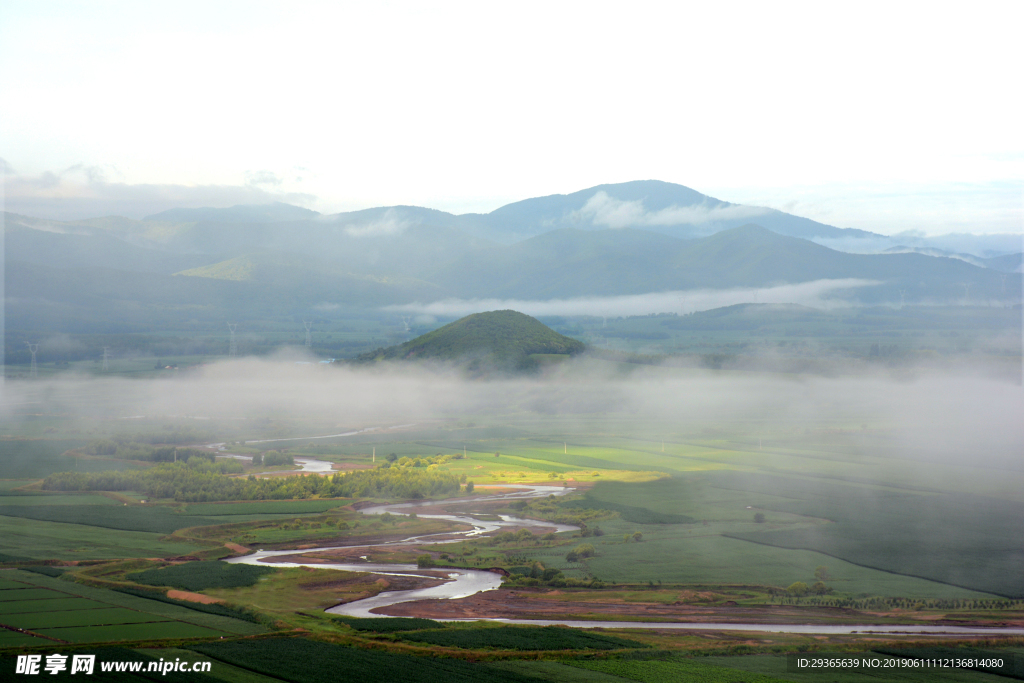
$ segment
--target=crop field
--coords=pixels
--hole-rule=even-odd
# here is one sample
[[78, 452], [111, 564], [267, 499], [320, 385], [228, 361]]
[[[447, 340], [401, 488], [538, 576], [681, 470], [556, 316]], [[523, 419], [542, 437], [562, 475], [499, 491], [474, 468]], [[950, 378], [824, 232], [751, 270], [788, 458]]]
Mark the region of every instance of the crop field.
[[122, 469], [128, 466], [124, 463], [96, 460], [81, 460], [63, 454], [67, 451], [84, 445], [88, 442], [84, 440], [48, 439], [0, 439], [0, 473], [6, 479], [17, 479], [42, 478], [55, 471], [74, 471], [77, 465], [81, 471], [102, 471], [110, 469]]
[[[897, 495], [877, 492], [873, 495], [848, 487], [817, 483], [801, 494], [803, 499], [776, 506], [779, 511], [830, 520], [835, 523], [794, 530], [735, 534], [736, 538], [786, 548], [814, 550], [864, 566], [921, 577], [1008, 597], [1024, 597], [1024, 576], [1020, 571], [1024, 541], [1024, 503], [983, 497], [951, 494], [909, 494]], [[770, 477], [755, 481], [747, 476], [740, 485], [771, 488]], [[870, 498], [870, 505], [858, 504]]]
[[206, 595], [235, 604], [255, 606], [262, 612], [278, 618], [292, 618], [296, 612], [319, 612], [340, 603], [377, 594], [387, 586], [374, 575], [328, 569], [298, 568], [281, 568], [263, 577], [253, 585], [233, 588], [213, 588], [203, 591]]
[[404, 640], [426, 643], [439, 646], [475, 649], [533, 650], [609, 650], [645, 647], [642, 643], [601, 633], [555, 626], [540, 627], [536, 626], [505, 626], [485, 628], [463, 628], [419, 631], [402, 634]]
[[69, 523], [42, 521], [17, 517], [0, 517], [0, 553], [18, 558], [75, 560], [188, 555], [202, 548], [189, 543], [163, 540], [163, 534], [150, 532], [128, 531]]
[[360, 631], [368, 631], [378, 633], [388, 633], [429, 629], [445, 627], [443, 623], [429, 619], [402, 617], [357, 618], [331, 614], [331, 618], [344, 623], [351, 628]]
[[260, 577], [275, 571], [272, 567], [261, 567], [243, 564], [230, 564], [218, 561], [198, 561], [149, 570], [128, 575], [129, 579], [138, 583], [159, 586], [168, 586], [188, 591], [200, 591], [212, 588], [228, 588], [254, 585]]
[[368, 683], [536, 683], [536, 679], [479, 662], [472, 663], [461, 660], [413, 656], [382, 651], [351, 648], [299, 638], [252, 641], [220, 642], [194, 646], [190, 649], [213, 658], [269, 676], [297, 683], [333, 683], [338, 680], [338, 672], [344, 672], [346, 680]]
[[22, 628], [52, 639], [76, 643], [218, 636], [246, 635], [263, 632], [264, 628], [252, 623], [104, 589], [80, 585], [18, 570], [3, 571], [5, 583], [21, 586], [0, 589], [0, 624], [14, 628]]
[[0, 495], [0, 507], [15, 506], [26, 506], [39, 505], [43, 506], [82, 505], [117, 505], [121, 504], [110, 498], [97, 494], [72, 495], [56, 494], [41, 494], [37, 492], [19, 492], [11, 492], [7, 495]]
[[251, 501], [232, 503], [192, 503], [180, 507], [180, 514], [189, 516], [210, 517], [238, 515], [277, 515], [316, 514], [349, 504], [351, 499], [330, 499], [328, 500], [293, 500], [271, 501]]
[[[745, 683], [784, 683], [785, 679], [753, 672], [745, 672], [741, 674], [735, 669], [709, 664], [703, 661], [676, 659], [671, 661], [644, 660], [636, 661], [566, 661], [566, 665], [583, 669], [587, 671], [603, 673], [623, 679], [645, 683], [673, 683], [681, 681], [699, 681], [703, 683], [732, 683], [741, 679]], [[736, 677], [742, 675], [742, 679]]]
[[7, 505], [0, 508], [0, 517], [14, 517], [111, 529], [168, 534], [182, 528], [215, 523], [217, 520], [209, 520], [203, 517], [190, 517], [176, 514], [169, 508], [161, 506], [138, 506], [98, 505]]

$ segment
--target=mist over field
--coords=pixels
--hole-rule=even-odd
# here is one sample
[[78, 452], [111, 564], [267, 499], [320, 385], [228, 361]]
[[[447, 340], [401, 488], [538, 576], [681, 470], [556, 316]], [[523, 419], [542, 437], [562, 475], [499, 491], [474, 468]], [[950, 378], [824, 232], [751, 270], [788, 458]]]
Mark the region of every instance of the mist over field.
[[179, 376], [146, 380], [75, 375], [32, 382], [8, 381], [4, 389], [2, 420], [15, 422], [37, 414], [59, 415], [71, 424], [79, 417], [106, 421], [110, 430], [139, 418], [175, 421], [293, 419], [346, 428], [387, 428], [396, 425], [478, 418], [513, 423], [520, 419], [551, 418], [570, 423], [577, 419], [606, 417], [636, 424], [625, 428], [639, 438], [664, 438], [664, 425], [647, 434], [651, 424], [669, 425], [674, 433], [729, 431], [755, 438], [817, 430], [840, 430], [872, 447], [882, 435], [911, 457], [975, 467], [1024, 468], [1018, 454], [1024, 451], [1024, 394], [1019, 385], [969, 371], [903, 370], [897, 375], [869, 369], [855, 376], [831, 377], [712, 371], [643, 365], [628, 370], [586, 357], [570, 360], [539, 375], [472, 379], [456, 368], [440, 365], [325, 366], [297, 364], [293, 357], [281, 355], [267, 359], [250, 358], [219, 362]]
[[490, 310], [513, 309], [534, 316], [583, 316], [616, 317], [671, 313], [684, 314], [750, 302], [794, 304], [819, 308], [843, 307], [857, 305], [843, 296], [851, 290], [882, 284], [876, 281], [853, 278], [828, 279], [758, 288], [698, 289], [659, 292], [627, 296], [583, 297], [541, 300], [497, 299], [449, 299], [428, 303], [417, 303], [384, 307], [385, 311], [435, 316], [462, 316]]

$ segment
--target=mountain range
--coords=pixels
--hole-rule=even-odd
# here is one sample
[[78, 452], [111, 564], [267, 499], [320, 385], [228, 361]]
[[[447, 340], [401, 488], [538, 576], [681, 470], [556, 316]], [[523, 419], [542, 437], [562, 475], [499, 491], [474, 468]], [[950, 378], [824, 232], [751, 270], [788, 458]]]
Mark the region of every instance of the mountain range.
[[770, 286], [826, 279], [858, 279], [866, 282], [849, 296], [862, 302], [939, 301], [968, 296], [977, 301], [1020, 301], [1020, 280], [1005, 274], [1020, 267], [1020, 253], [957, 254], [914, 244], [889, 244], [894, 253], [847, 253], [816, 243], [821, 241], [873, 243], [881, 235], [830, 226], [777, 211], [722, 202], [685, 187], [656, 181], [637, 181], [515, 202], [487, 214], [454, 215], [420, 207], [395, 206], [325, 216], [286, 204], [209, 209], [175, 208], [138, 221], [115, 217], [66, 222], [5, 214], [7, 327], [69, 331], [108, 329], [138, 330], [221, 322], [229, 317], [301, 316], [335, 307], [368, 309], [451, 298], [539, 299], [616, 296], [680, 290]]

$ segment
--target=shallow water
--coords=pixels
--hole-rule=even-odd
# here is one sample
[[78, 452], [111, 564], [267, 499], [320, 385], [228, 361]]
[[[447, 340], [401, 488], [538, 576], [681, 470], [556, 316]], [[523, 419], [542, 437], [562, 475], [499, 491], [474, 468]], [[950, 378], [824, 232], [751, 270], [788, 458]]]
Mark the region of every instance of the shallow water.
[[[561, 625], [579, 628], [623, 628], [689, 630], [722, 630], [814, 634], [885, 633], [889, 634], [1010, 635], [1024, 635], [1024, 628], [978, 628], [932, 625], [865, 625], [728, 623], [547, 620], [492, 618], [483, 620], [526, 625]], [[575, 526], [552, 524], [500, 515], [501, 521], [482, 521], [468, 516], [416, 514], [422, 518], [451, 520], [472, 526], [468, 531], [422, 535], [385, 543], [311, 548], [301, 550], [259, 551], [253, 554], [227, 560], [229, 562], [281, 567], [312, 567], [401, 576], [436, 577], [412, 564], [337, 563], [265, 562], [265, 559], [345, 548], [360, 547], [371, 548], [428, 541], [432, 536], [445, 537], [432, 543], [456, 542], [466, 538], [494, 532], [506, 526], [542, 526], [559, 531], [578, 530]], [[329, 608], [328, 613], [359, 617], [388, 617], [373, 610], [405, 602], [427, 599], [457, 599], [501, 587], [501, 575], [481, 570], [453, 569], [448, 571], [448, 581], [435, 587], [411, 590], [383, 592], [373, 597]], [[503, 485], [499, 488], [516, 488], [520, 490], [484, 498], [488, 500], [520, 499], [568, 493], [564, 487]], [[363, 514], [376, 515], [385, 513], [406, 514], [444, 501], [421, 502], [374, 506], [360, 510]], [[458, 622], [478, 620], [438, 620]]]

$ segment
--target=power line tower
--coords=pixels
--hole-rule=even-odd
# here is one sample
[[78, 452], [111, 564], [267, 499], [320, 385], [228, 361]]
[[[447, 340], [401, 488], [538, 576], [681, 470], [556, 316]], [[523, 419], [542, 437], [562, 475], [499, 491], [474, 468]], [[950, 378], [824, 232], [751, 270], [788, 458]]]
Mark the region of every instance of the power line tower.
[[34, 343], [26, 342], [29, 348], [31, 354], [30, 377], [38, 377], [37, 360], [36, 355], [39, 347], [39, 343]]
[[237, 343], [235, 333], [237, 327], [237, 323], [226, 323], [230, 333], [229, 350], [229, 357], [237, 357]]
[[103, 363], [102, 367], [103, 371], [109, 371], [109, 365], [108, 361], [109, 357], [109, 347], [103, 347]]
[[306, 333], [305, 340], [305, 346], [310, 349], [311, 345], [311, 331], [312, 321], [307, 321], [303, 321], [305, 328]]

